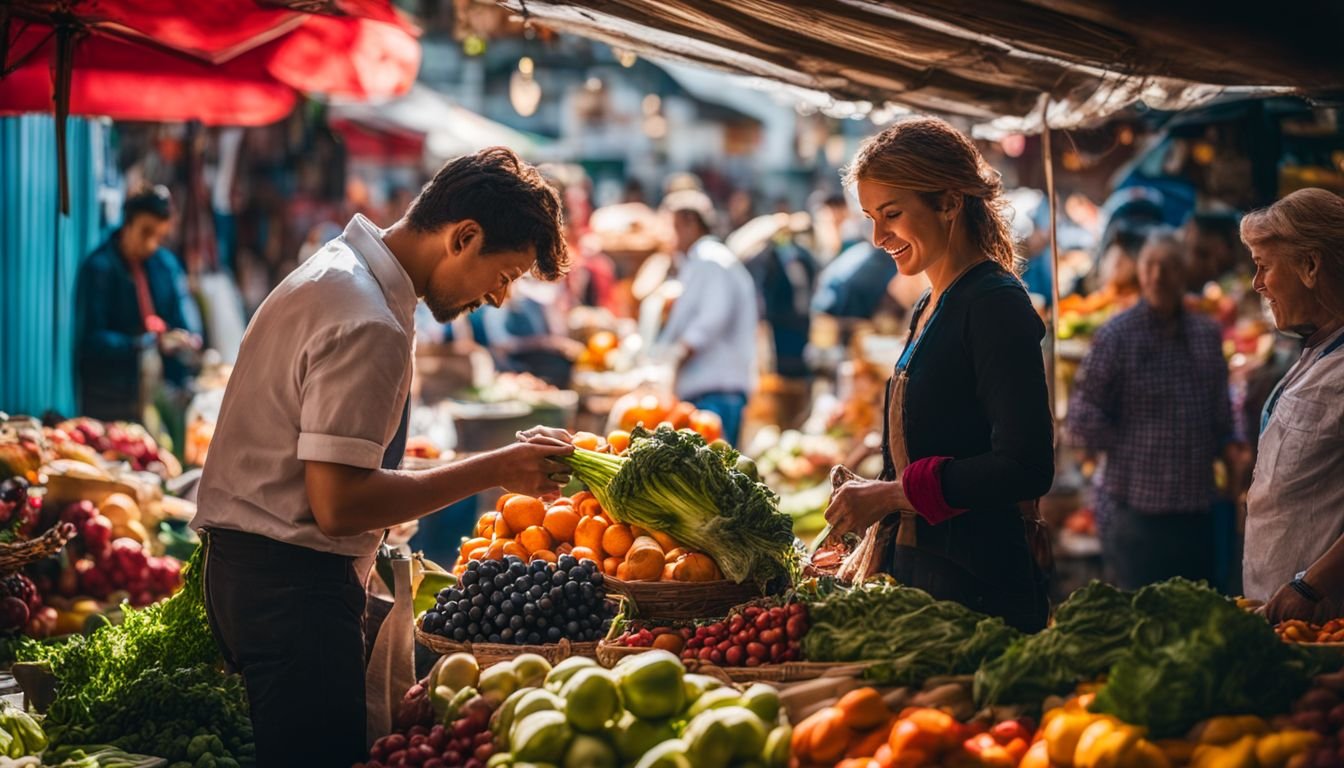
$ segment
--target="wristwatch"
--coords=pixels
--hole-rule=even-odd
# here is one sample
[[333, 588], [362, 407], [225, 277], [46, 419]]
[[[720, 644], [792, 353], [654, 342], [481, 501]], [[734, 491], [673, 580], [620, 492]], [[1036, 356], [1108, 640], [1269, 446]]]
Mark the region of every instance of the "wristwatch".
[[1289, 584], [1290, 587], [1305, 599], [1314, 604], [1321, 601], [1324, 597], [1318, 591], [1305, 581], [1306, 572], [1305, 570], [1296, 574], [1294, 578]]

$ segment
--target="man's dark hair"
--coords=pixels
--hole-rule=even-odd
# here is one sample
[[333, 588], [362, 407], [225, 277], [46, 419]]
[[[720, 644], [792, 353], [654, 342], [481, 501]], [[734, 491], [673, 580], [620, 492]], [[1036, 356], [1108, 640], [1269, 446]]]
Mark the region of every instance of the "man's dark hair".
[[167, 187], [162, 185], [158, 185], [139, 192], [126, 199], [123, 208], [123, 222], [129, 224], [137, 215], [146, 214], [162, 220], [171, 218], [172, 206], [170, 193]]
[[481, 254], [509, 250], [522, 250], [532, 243], [536, 248], [536, 264], [532, 272], [545, 280], [557, 280], [567, 272], [569, 265], [568, 247], [563, 236], [563, 215], [559, 196], [536, 169], [505, 147], [492, 147], [453, 160], [444, 165], [410, 205], [406, 218], [411, 229], [418, 232], [433, 232], [453, 222], [472, 220], [480, 225], [484, 234]]

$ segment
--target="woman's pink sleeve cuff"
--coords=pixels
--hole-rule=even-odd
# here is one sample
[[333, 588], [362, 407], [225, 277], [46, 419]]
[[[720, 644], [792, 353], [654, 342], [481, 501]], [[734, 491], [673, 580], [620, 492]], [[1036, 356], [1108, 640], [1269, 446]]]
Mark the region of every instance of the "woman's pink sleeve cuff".
[[941, 468], [952, 457], [928, 457], [911, 463], [903, 473], [901, 478], [903, 489], [914, 510], [930, 524], [936, 525], [961, 514], [968, 510], [955, 508], [948, 505], [944, 497], [941, 485]]

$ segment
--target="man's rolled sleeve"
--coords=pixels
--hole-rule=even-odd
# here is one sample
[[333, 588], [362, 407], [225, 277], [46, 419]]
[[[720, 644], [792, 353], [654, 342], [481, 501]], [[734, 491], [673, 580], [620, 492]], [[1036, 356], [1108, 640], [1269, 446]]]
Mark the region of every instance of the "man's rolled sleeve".
[[402, 382], [409, 364], [409, 353], [403, 331], [385, 323], [367, 322], [338, 328], [317, 338], [306, 354], [300, 382], [300, 429], [297, 458], [303, 461], [320, 461], [370, 469], [379, 469], [390, 433], [389, 426], [396, 424], [403, 405]]

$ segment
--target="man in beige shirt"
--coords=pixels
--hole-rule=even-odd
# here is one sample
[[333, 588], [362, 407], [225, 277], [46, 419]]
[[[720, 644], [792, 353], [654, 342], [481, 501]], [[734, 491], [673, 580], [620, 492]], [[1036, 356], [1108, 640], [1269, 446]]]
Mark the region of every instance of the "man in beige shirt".
[[385, 528], [410, 521], [495, 485], [536, 496], [556, 491], [568, 479], [565, 467], [551, 459], [573, 452], [564, 431], [533, 429], [514, 445], [423, 473], [398, 470], [412, 366], [413, 312], [420, 296], [442, 323], [483, 304], [501, 305], [513, 281], [528, 271], [555, 281], [569, 266], [558, 197], [533, 168], [502, 147], [450, 161], [423, 190], [400, 221], [382, 231], [361, 215], [281, 283], [257, 311], [245, 335], [222, 405], [199, 494], [198, 526], [207, 542], [205, 584], [209, 621], [227, 661], [242, 673], [247, 683], [259, 766], [348, 766], [364, 758], [365, 715], [362, 618], [366, 595], [355, 562], [371, 558]]

